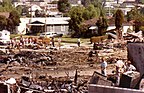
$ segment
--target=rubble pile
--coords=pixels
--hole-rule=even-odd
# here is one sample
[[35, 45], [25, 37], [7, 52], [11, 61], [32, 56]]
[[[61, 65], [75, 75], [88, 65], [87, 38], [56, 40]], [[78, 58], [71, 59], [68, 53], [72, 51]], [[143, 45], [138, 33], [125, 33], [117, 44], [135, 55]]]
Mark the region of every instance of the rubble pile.
[[20, 89], [21, 87], [21, 92], [25, 92], [31, 89], [34, 91], [39, 91], [47, 93], [54, 93], [58, 92], [63, 93], [69, 93], [69, 92], [73, 93], [77, 92], [75, 93], [81, 92], [88, 93], [87, 85], [87, 81], [83, 79], [84, 80], [78, 80], [76, 85], [72, 79], [72, 76], [71, 78], [69, 77], [63, 77], [53, 78], [50, 76], [48, 77], [44, 76], [40, 76], [34, 79], [34, 78], [32, 79], [28, 77], [23, 76], [21, 79], [20, 83], [19, 84]]
[[28, 65], [33, 64], [39, 64], [39, 63], [43, 65], [56, 65], [56, 63], [53, 59], [50, 53], [40, 53], [42, 52], [38, 53], [40, 52], [28, 51], [23, 51], [19, 53], [14, 55], [14, 59], [20, 60], [19, 61], [19, 62], [24, 64], [25, 63], [30, 64]]
[[[27, 91], [35, 91], [30, 93], [57, 93], [55, 92], [64, 93], [70, 93], [68, 92], [75, 93], [88, 93], [88, 88], [87, 86], [89, 82], [88, 82], [91, 76], [87, 75], [85, 75], [86, 71], [91, 71], [100, 70], [99, 61], [97, 58], [105, 56], [109, 58], [106, 59], [109, 61], [109, 67], [113, 69], [113, 64], [114, 60], [117, 56], [121, 57], [125, 57], [126, 54], [124, 54], [124, 50], [120, 49], [116, 47], [112, 47], [106, 44], [108, 44], [109, 43], [104, 43], [100, 46], [99, 50], [95, 50], [89, 48], [83, 47], [76, 47], [68, 49], [58, 49], [60, 50], [54, 49], [46, 49], [45, 51], [41, 51], [41, 49], [35, 50], [30, 50], [26, 51], [22, 50], [18, 52], [6, 54], [3, 54], [7, 56], [1, 61], [0, 68], [0, 79], [4, 81], [12, 77], [13, 77], [17, 80], [17, 84], [23, 92], [19, 92], [21, 93], [25, 93]], [[89, 58], [89, 53], [91, 50], [93, 51], [92, 58], [91, 56], [92, 65], [89, 65], [90, 61], [88, 60]], [[75, 70], [77, 69], [78, 70], [77, 74], [76, 74]], [[110, 84], [109, 81], [108, 84]], [[16, 50], [11, 50], [14, 51]], [[79, 75], [82, 74], [84, 75]]]
[[0, 50], [0, 55], [6, 55], [6, 53]]

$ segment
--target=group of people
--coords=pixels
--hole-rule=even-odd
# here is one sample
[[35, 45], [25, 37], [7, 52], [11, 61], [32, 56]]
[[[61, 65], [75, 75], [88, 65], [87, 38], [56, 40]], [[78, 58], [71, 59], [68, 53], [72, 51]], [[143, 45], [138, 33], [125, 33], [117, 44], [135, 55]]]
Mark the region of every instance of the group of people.
[[[134, 65], [131, 64], [131, 60], [130, 62], [129, 60], [125, 62], [121, 59], [116, 59], [115, 62], [115, 68], [116, 80], [117, 82], [115, 83], [119, 84], [121, 74], [128, 71], [136, 71], [136, 67], [135, 69]], [[108, 64], [106, 60], [106, 58], [102, 58], [101, 61], [101, 73], [105, 76], [107, 76], [107, 72], [106, 67], [107, 69]]]

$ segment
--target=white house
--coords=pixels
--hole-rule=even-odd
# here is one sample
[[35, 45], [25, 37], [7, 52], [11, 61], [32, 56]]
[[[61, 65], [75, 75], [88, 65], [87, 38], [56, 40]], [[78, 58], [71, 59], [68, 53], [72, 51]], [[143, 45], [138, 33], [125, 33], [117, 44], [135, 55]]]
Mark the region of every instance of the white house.
[[17, 28], [17, 33], [20, 34], [26, 34], [27, 31], [32, 31], [30, 32], [34, 33], [49, 32], [50, 32], [50, 31], [59, 33], [66, 34], [68, 33], [69, 26], [69, 22], [68, 22], [70, 19], [70, 17], [52, 17], [42, 18], [38, 17], [40, 18], [20, 18], [21, 22], [19, 26]]

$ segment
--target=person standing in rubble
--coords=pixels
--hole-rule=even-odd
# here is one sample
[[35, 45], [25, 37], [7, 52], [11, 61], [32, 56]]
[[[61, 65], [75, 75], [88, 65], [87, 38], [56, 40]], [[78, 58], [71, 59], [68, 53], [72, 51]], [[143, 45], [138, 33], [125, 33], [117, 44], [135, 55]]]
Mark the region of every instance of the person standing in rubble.
[[61, 38], [59, 36], [58, 41], [58, 46], [60, 50], [61, 44]]
[[107, 70], [106, 72], [107, 64], [107, 63], [105, 58], [102, 58], [101, 63], [102, 61], [101, 66], [101, 73], [105, 76], [107, 76]]
[[91, 50], [88, 55], [88, 61], [92, 61], [93, 53], [93, 51]]
[[126, 67], [126, 71], [136, 71], [136, 69], [131, 63], [131, 61], [127, 61]]
[[52, 37], [51, 42], [53, 47], [55, 47], [54, 41], [54, 37]]
[[23, 47], [24, 47], [24, 40], [21, 34], [20, 39], [20, 46]]
[[77, 41], [78, 47], [80, 47], [80, 39], [79, 37]]
[[124, 74], [125, 69], [125, 65], [123, 61], [124, 60], [118, 59], [117, 59], [115, 64], [116, 68], [116, 85], [118, 86], [120, 81], [120, 77], [123, 72]]
[[93, 50], [97, 50], [97, 46], [95, 41], [93, 44]]
[[12, 39], [11, 38], [10, 43], [11, 48], [14, 48], [14, 39]]

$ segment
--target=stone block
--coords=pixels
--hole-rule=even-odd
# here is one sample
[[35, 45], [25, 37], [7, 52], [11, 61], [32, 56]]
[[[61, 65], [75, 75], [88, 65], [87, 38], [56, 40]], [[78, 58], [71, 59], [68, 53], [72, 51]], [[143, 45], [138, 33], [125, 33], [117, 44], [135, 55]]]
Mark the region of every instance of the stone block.
[[104, 85], [111, 86], [112, 84], [112, 82], [108, 80], [107, 81], [107, 77], [95, 71], [92, 76], [89, 83], [92, 84]]
[[140, 73], [135, 71], [128, 71], [124, 73], [123, 73], [120, 80], [120, 85], [118, 86], [125, 88], [135, 88], [138, 83], [139, 83], [140, 77]]

